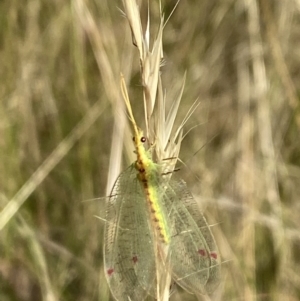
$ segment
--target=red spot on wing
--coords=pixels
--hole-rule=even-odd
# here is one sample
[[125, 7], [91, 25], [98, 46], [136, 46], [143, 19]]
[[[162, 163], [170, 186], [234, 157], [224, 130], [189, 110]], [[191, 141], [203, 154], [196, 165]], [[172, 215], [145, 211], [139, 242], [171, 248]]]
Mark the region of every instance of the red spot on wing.
[[206, 251], [202, 249], [199, 249], [198, 251], [198, 255], [199, 254], [202, 256], [206, 256]]
[[218, 256], [216, 252], [211, 252], [210, 255], [211, 258], [217, 259]]
[[114, 269], [112, 268], [108, 269], [107, 272], [108, 276], [110, 276], [114, 273]]
[[132, 260], [134, 264], [138, 261], [138, 257], [137, 256], [133, 256]]

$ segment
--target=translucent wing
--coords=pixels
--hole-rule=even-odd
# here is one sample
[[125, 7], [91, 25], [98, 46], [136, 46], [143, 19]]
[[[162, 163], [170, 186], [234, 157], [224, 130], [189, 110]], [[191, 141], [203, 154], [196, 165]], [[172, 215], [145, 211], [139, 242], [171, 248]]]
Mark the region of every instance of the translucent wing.
[[170, 228], [172, 229], [172, 235], [167, 262], [171, 269], [174, 280], [182, 287], [189, 292], [197, 295], [211, 293], [220, 283], [221, 273], [219, 253], [214, 239], [209, 227], [204, 217], [199, 210], [197, 204], [192, 196], [183, 180], [174, 180], [173, 178], [165, 184], [164, 189], [163, 202], [169, 213]]
[[191, 215], [196, 223], [203, 237], [206, 242], [208, 249], [208, 256], [210, 260], [209, 273], [209, 277], [206, 283], [205, 288], [206, 293], [210, 294], [210, 293], [214, 292], [220, 283], [221, 279], [221, 259], [218, 248], [212, 233], [210, 227], [207, 223], [205, 218], [201, 212], [199, 211], [199, 207], [196, 202], [186, 185], [185, 181], [181, 180], [176, 182], [173, 182], [173, 186], [177, 186], [181, 193], [181, 201], [185, 207]]
[[149, 293], [153, 293], [153, 287], [155, 284], [155, 263], [153, 239], [150, 222], [147, 209], [145, 196], [140, 183], [137, 177], [137, 172], [133, 164], [126, 170], [120, 174], [113, 188], [107, 204], [104, 244], [104, 260], [106, 277], [111, 291], [117, 301], [144, 300]]

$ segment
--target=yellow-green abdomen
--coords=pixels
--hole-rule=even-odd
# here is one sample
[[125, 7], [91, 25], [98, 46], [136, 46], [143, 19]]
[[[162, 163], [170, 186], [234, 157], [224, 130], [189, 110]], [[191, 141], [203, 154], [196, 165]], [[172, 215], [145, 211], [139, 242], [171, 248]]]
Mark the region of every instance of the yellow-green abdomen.
[[158, 165], [149, 159], [145, 157], [141, 159], [138, 157], [136, 164], [136, 168], [139, 172], [138, 177], [144, 189], [145, 194], [151, 219], [155, 228], [155, 229], [164, 243], [169, 244], [170, 238], [169, 227], [167, 221], [166, 212], [164, 212], [163, 207], [161, 203], [162, 199], [159, 182], [160, 174], [159, 170]]

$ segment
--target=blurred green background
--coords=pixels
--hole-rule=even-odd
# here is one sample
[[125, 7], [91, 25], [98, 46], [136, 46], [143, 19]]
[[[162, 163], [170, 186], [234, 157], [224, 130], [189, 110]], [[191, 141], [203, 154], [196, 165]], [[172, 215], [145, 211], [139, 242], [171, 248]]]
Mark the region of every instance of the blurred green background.
[[[128, 23], [118, 8], [122, 8], [122, 1], [94, 0], [21, 0], [2, 0], [0, 4], [0, 200], [0, 301], [55, 300], [110, 300], [102, 265], [102, 234], [104, 222], [94, 216], [103, 214], [105, 199], [87, 201], [108, 195], [106, 188], [109, 160], [112, 151], [112, 126], [120, 117], [117, 103], [121, 101], [119, 85], [120, 71], [126, 75], [135, 112], [142, 107], [142, 93], [137, 49], [133, 46]], [[300, 119], [298, 91], [300, 86], [300, 1], [282, 0], [185, 0], [180, 3], [164, 30], [164, 64], [162, 68], [163, 85], [169, 102], [174, 99], [186, 70], [187, 78], [182, 103], [178, 118], [179, 122], [197, 97], [202, 102], [185, 127], [185, 132], [197, 125], [183, 141], [180, 158], [188, 165], [181, 172], [211, 224], [223, 258], [223, 281], [212, 300], [300, 300]], [[158, 1], [151, 1], [150, 10], [153, 35], [160, 21]], [[193, 296], [185, 294], [180, 290], [172, 296], [172, 300], [196, 300]], [[162, 8], [168, 17], [176, 2], [165, 0]], [[141, 6], [142, 19], [146, 22], [147, 4], [145, 0]], [[124, 153], [122, 169], [132, 162]], [[136, 113], [139, 122], [144, 119]]]

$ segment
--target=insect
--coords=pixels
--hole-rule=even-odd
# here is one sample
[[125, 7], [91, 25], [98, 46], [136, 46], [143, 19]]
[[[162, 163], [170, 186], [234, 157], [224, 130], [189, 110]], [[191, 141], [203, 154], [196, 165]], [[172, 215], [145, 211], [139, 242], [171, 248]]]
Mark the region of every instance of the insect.
[[166, 172], [163, 164], [157, 164], [152, 161], [149, 151], [145, 150], [144, 144], [146, 140], [141, 130], [137, 126], [131, 108], [126, 88], [123, 81], [122, 88], [124, 97], [133, 129], [135, 150], [138, 159], [118, 176], [107, 203], [104, 243], [104, 258], [105, 274], [112, 294], [117, 301], [132, 301], [143, 300], [149, 295], [156, 297], [157, 275], [157, 257], [159, 253], [158, 246], [166, 247], [167, 251], [164, 257], [164, 268], [169, 271], [175, 282], [188, 292], [198, 295], [213, 292], [218, 285], [221, 277], [220, 256], [214, 238], [204, 217], [199, 211], [197, 204], [183, 180], [177, 179], [171, 172]]

